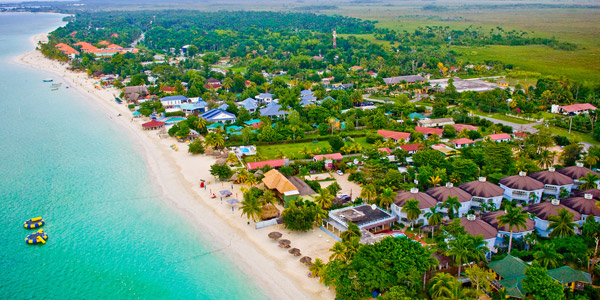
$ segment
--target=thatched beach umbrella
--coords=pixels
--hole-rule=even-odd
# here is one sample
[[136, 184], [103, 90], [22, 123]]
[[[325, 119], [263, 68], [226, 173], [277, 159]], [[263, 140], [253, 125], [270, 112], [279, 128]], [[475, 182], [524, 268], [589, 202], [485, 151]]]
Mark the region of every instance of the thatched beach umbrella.
[[300, 249], [296, 248], [293, 248], [288, 251], [288, 252], [293, 255], [298, 256], [302, 255], [301, 254], [301, 253]]
[[307, 264], [307, 265], [312, 263], [312, 258], [308, 256], [305, 256], [301, 258], [300, 261], [302, 263]]
[[272, 232], [268, 234], [268, 237], [274, 240], [277, 240], [282, 237], [282, 234], [279, 232]]
[[279, 209], [272, 204], [270, 204], [270, 203], [263, 206], [261, 214], [261, 218], [262, 220], [266, 220], [274, 218], [280, 216]]
[[288, 248], [290, 247], [291, 241], [286, 239], [283, 239], [279, 240], [280, 247], [281, 246]]
[[220, 159], [216, 160], [215, 164], [221, 165], [225, 165], [226, 164], [226, 160], [224, 159]]

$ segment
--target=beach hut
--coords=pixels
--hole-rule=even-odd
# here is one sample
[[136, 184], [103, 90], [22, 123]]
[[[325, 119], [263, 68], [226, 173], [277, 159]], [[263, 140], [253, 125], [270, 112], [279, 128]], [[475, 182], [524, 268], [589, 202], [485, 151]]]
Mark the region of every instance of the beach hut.
[[151, 120], [151, 121], [142, 124], [142, 128], [145, 130], [155, 130], [164, 127], [165, 123], [160, 121], [155, 120]]
[[268, 220], [274, 218], [279, 217], [280, 213], [278, 208], [272, 204], [268, 203], [263, 206], [261, 214], [261, 219], [264, 220]]

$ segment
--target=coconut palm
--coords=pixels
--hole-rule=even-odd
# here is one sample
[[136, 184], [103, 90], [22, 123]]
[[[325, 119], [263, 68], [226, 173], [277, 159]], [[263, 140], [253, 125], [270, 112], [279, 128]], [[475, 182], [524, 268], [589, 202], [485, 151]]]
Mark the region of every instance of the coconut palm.
[[592, 166], [594, 166], [598, 163], [599, 159], [598, 157], [594, 155], [588, 154], [584, 159], [585, 163], [587, 163], [590, 169]]
[[546, 242], [548, 243], [539, 244], [537, 247], [537, 251], [533, 254], [535, 260], [543, 266], [548, 269], [553, 269], [563, 264], [560, 261], [564, 258], [561, 254], [556, 252], [554, 243]]
[[429, 212], [425, 213], [424, 217], [427, 218], [428, 223], [432, 228], [431, 227], [432, 233], [432, 238], [433, 236], [434, 230], [434, 226], [440, 224], [443, 218], [443, 217], [442, 213], [438, 211], [438, 206], [434, 206], [429, 209]]
[[597, 187], [597, 183], [596, 182], [600, 180], [600, 177], [590, 172], [588, 172], [585, 177], [583, 177], [579, 178], [579, 182], [583, 182], [580, 187], [580, 190], [593, 189]]
[[548, 217], [550, 223], [548, 227], [549, 230], [552, 230], [549, 235], [550, 238], [554, 238], [558, 237], [562, 238], [576, 234], [574, 228], [579, 227], [573, 220], [574, 214], [563, 208], [558, 211], [558, 215], [553, 215]]
[[407, 200], [405, 204], [401, 209], [402, 212], [406, 213], [407, 217], [407, 218], [411, 223], [411, 227], [414, 227], [414, 221], [420, 216], [421, 212], [421, 210], [418, 205], [419, 205], [419, 201], [413, 198], [408, 200]]
[[[275, 205], [277, 201], [277, 199], [272, 191], [268, 190], [265, 190], [263, 194], [258, 199], [262, 205], [269, 204]], [[254, 175], [252, 175], [250, 176], [255, 178]]]
[[456, 284], [456, 280], [451, 274], [447, 273], [439, 272], [430, 280], [431, 286], [429, 289], [429, 294], [432, 299], [438, 299], [447, 298], [452, 295], [453, 286]]
[[258, 178], [253, 174], [249, 173], [249, 174], [245, 181], [245, 184], [247, 184], [251, 187], [257, 184], [258, 182]]
[[529, 195], [529, 201], [532, 203], [536, 203], [539, 198], [537, 194], [534, 192], [530, 192]]
[[319, 277], [319, 281], [322, 282], [323, 280], [322, 276], [325, 268], [325, 264], [323, 262], [320, 258], [316, 258], [314, 262], [309, 268], [309, 270], [312, 274], [312, 276], [317, 277]]
[[340, 235], [340, 239], [341, 237], [342, 241], [347, 241], [351, 240], [355, 238], [360, 238], [361, 236], [360, 230], [356, 224], [352, 222], [349, 222], [348, 225], [347, 230], [343, 232]]
[[319, 193], [314, 199], [316, 205], [325, 209], [329, 209], [332, 205], [333, 199], [335, 198], [327, 189], [323, 188], [319, 191]]
[[431, 176], [428, 180], [429, 183], [434, 186], [434, 187], [440, 185], [438, 184], [442, 181], [441, 177], [436, 175], [437, 176]]
[[458, 197], [456, 196], [448, 196], [447, 200], [443, 202], [442, 207], [444, 207], [448, 209], [448, 216], [450, 219], [454, 219], [455, 215], [459, 212], [459, 210], [462, 206], [460, 202], [458, 201]]
[[506, 208], [506, 213], [503, 215], [497, 217], [499, 227], [507, 225], [510, 231], [509, 243], [508, 248], [508, 254], [510, 254], [512, 246], [513, 233], [513, 229], [525, 229], [528, 217], [528, 213], [522, 212], [522, 207], [510, 207], [510, 206]]
[[199, 131], [201, 132], [205, 132], [203, 131], [206, 130], [207, 123], [205, 119], [203, 118], [198, 118], [194, 123], [195, 128]]
[[315, 206], [313, 206], [315, 214], [315, 223], [317, 226], [321, 226], [323, 224], [323, 220], [325, 220], [328, 216], [328, 212], [325, 210], [319, 207]]
[[458, 273], [457, 275], [459, 279], [460, 277], [462, 265], [470, 261], [478, 261], [485, 260], [485, 255], [488, 250], [486, 246], [482, 236], [478, 236], [474, 237], [469, 235], [462, 234], [449, 241], [448, 246], [448, 250], [446, 251], [446, 255], [453, 257], [458, 267]]
[[537, 244], [538, 238], [536, 234], [532, 232], [525, 235], [523, 239], [526, 244], [526, 251], [530, 251], [528, 250], [535, 245]]
[[234, 164], [239, 161], [238, 160], [237, 156], [232, 152], [229, 152], [228, 155], [227, 159], [226, 160], [227, 163]]
[[553, 151], [547, 150], [542, 150], [540, 154], [540, 159], [539, 157], [538, 163], [539, 167], [545, 169], [553, 165], [554, 161], [555, 154]]
[[257, 199], [253, 197], [250, 197], [241, 202], [241, 205], [239, 209], [242, 211], [242, 216], [246, 215], [247, 218], [251, 219], [255, 222], [259, 219], [262, 212], [262, 207], [263, 205]]
[[218, 148], [223, 146], [224, 144], [224, 140], [223, 136], [217, 133], [212, 132], [208, 134], [207, 134], [205, 138], [205, 143], [206, 145], [214, 148]]
[[396, 194], [392, 188], [386, 187], [382, 192], [380, 196], [379, 203], [380, 206], [389, 209], [389, 207], [394, 201]]
[[368, 202], [371, 203], [376, 199], [377, 195], [377, 190], [375, 185], [373, 184], [368, 184], [364, 186], [361, 192], [360, 196]]
[[233, 80], [229, 77], [228, 77], [223, 80], [223, 87], [227, 90], [225, 91], [229, 92], [229, 90], [233, 85]]
[[336, 242], [332, 248], [329, 251], [333, 253], [330, 255], [329, 260], [332, 261], [338, 259], [344, 261], [345, 259], [345, 255], [346, 249], [345, 245], [341, 242]]

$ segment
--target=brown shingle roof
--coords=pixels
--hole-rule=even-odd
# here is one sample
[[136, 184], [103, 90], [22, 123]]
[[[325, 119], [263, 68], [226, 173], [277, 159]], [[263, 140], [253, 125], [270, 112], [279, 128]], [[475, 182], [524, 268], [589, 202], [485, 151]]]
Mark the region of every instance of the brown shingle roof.
[[520, 173], [522, 174], [510, 176], [502, 178], [499, 182], [501, 184], [512, 189], [522, 190], [526, 191], [530, 191], [542, 189], [545, 187], [544, 183], [530, 177], [524, 175], [524, 173]]
[[456, 196], [459, 202], [466, 202], [471, 200], [472, 195], [460, 188], [452, 186], [444, 186], [431, 188], [425, 192], [435, 199], [440, 202], [446, 201], [449, 196]]
[[[490, 212], [481, 216], [482, 220], [486, 222], [495, 228], [499, 231], [510, 232], [509, 226], [507, 225], [500, 227], [499, 226], [497, 218], [506, 214], [506, 211], [501, 211]], [[535, 222], [531, 219], [528, 218], [525, 225], [525, 228], [521, 227], [517, 228], [513, 226], [513, 232], [516, 233], [534, 230], [535, 228]]]
[[584, 197], [585, 194], [590, 194], [596, 199], [600, 199], [600, 189], [594, 188], [596, 189], [590, 189], [586, 190], [578, 191], [574, 193], [574, 196], [579, 197]]
[[588, 172], [592, 172], [591, 173], [596, 175], [600, 175], [599, 173], [591, 170], [591, 169], [581, 166], [568, 166], [570, 167], [566, 167], [559, 170], [557, 171], [560, 173], [570, 177], [573, 179], [578, 179], [586, 176]]
[[468, 220], [467, 217], [462, 217], [460, 220], [460, 225], [464, 227], [465, 231], [469, 234], [475, 236], [479, 235], [483, 235], [483, 239], [489, 239], [497, 237], [497, 229], [492, 226], [484, 221], [480, 219]]
[[298, 190], [299, 191], [299, 195], [303, 196], [306, 195], [314, 195], [316, 192], [304, 181], [294, 176], [288, 177], [288, 179]]
[[556, 185], [567, 185], [573, 183], [573, 179], [570, 177], [562, 174], [551, 169], [550, 170], [535, 172], [529, 176], [545, 184]]
[[584, 197], [572, 197], [562, 200], [561, 203], [566, 206], [581, 214], [587, 215], [591, 215], [595, 216], [600, 217], [600, 209], [596, 205], [597, 200], [592, 198], [594, 197], [590, 194], [587, 194], [591, 196], [588, 200]]
[[576, 221], [581, 219], [581, 214], [578, 212], [560, 203], [555, 205], [551, 202], [543, 202], [531, 205], [527, 208], [527, 212], [535, 214], [539, 218], [543, 220], [548, 220], [549, 216], [554, 215], [558, 215], [558, 211], [562, 209], [567, 209], [569, 212], [574, 214], [573, 220]]
[[488, 182], [483, 178], [479, 180], [464, 183], [460, 185], [460, 188], [464, 190], [472, 195], [477, 197], [488, 198], [500, 196], [504, 195], [504, 189], [495, 184]]
[[417, 206], [421, 209], [426, 209], [437, 205], [437, 201], [432, 197], [426, 193], [420, 192], [414, 190], [412, 191], [399, 191], [396, 197], [395, 204], [400, 207], [404, 206], [407, 200], [414, 199], [419, 201], [419, 205]]

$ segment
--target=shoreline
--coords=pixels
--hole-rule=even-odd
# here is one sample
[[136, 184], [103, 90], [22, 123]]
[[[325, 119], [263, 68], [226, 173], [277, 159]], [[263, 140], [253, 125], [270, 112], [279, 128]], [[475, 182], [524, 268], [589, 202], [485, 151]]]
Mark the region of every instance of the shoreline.
[[[209, 166], [215, 162], [215, 158], [204, 155], [193, 156], [187, 153], [187, 144], [176, 142], [173, 138], [160, 139], [155, 131], [145, 131], [141, 129], [142, 119], [132, 119], [130, 110], [123, 104], [118, 104], [112, 100], [115, 95], [119, 95], [120, 91], [113, 88], [97, 89], [93, 86], [94, 80], [88, 78], [87, 74], [69, 71], [66, 64], [46, 58], [37, 49], [14, 57], [13, 62], [52, 73], [57, 76], [71, 88], [79, 93], [89, 102], [91, 107], [108, 116], [126, 133], [135, 148], [142, 156], [148, 167], [153, 182], [164, 195], [165, 204], [174, 209], [191, 223], [198, 232], [198, 238], [209, 243], [207, 247], [215, 252], [221, 252], [231, 260], [233, 264], [260, 287], [265, 295], [271, 299], [333, 299], [335, 294], [316, 279], [307, 277], [308, 270], [306, 266], [298, 261], [299, 257], [292, 256], [267, 237], [268, 233], [272, 231], [282, 232], [285, 238], [292, 241], [292, 246], [300, 248], [303, 254], [314, 258], [318, 257], [326, 261], [329, 256], [328, 249], [336, 242], [318, 229], [305, 233], [293, 233], [278, 225], [256, 230], [252, 222], [241, 216], [238, 203], [233, 212], [230, 204], [209, 197], [209, 190], [229, 189], [230, 185], [236, 198], [241, 198], [240, 185], [216, 183], [214, 178], [209, 172]], [[47, 33], [32, 36], [30, 40], [35, 48], [38, 41], [47, 41]], [[201, 178], [211, 183], [207, 189], [200, 189], [198, 183]], [[170, 144], [176, 144], [181, 150], [175, 151], [170, 148]]]

